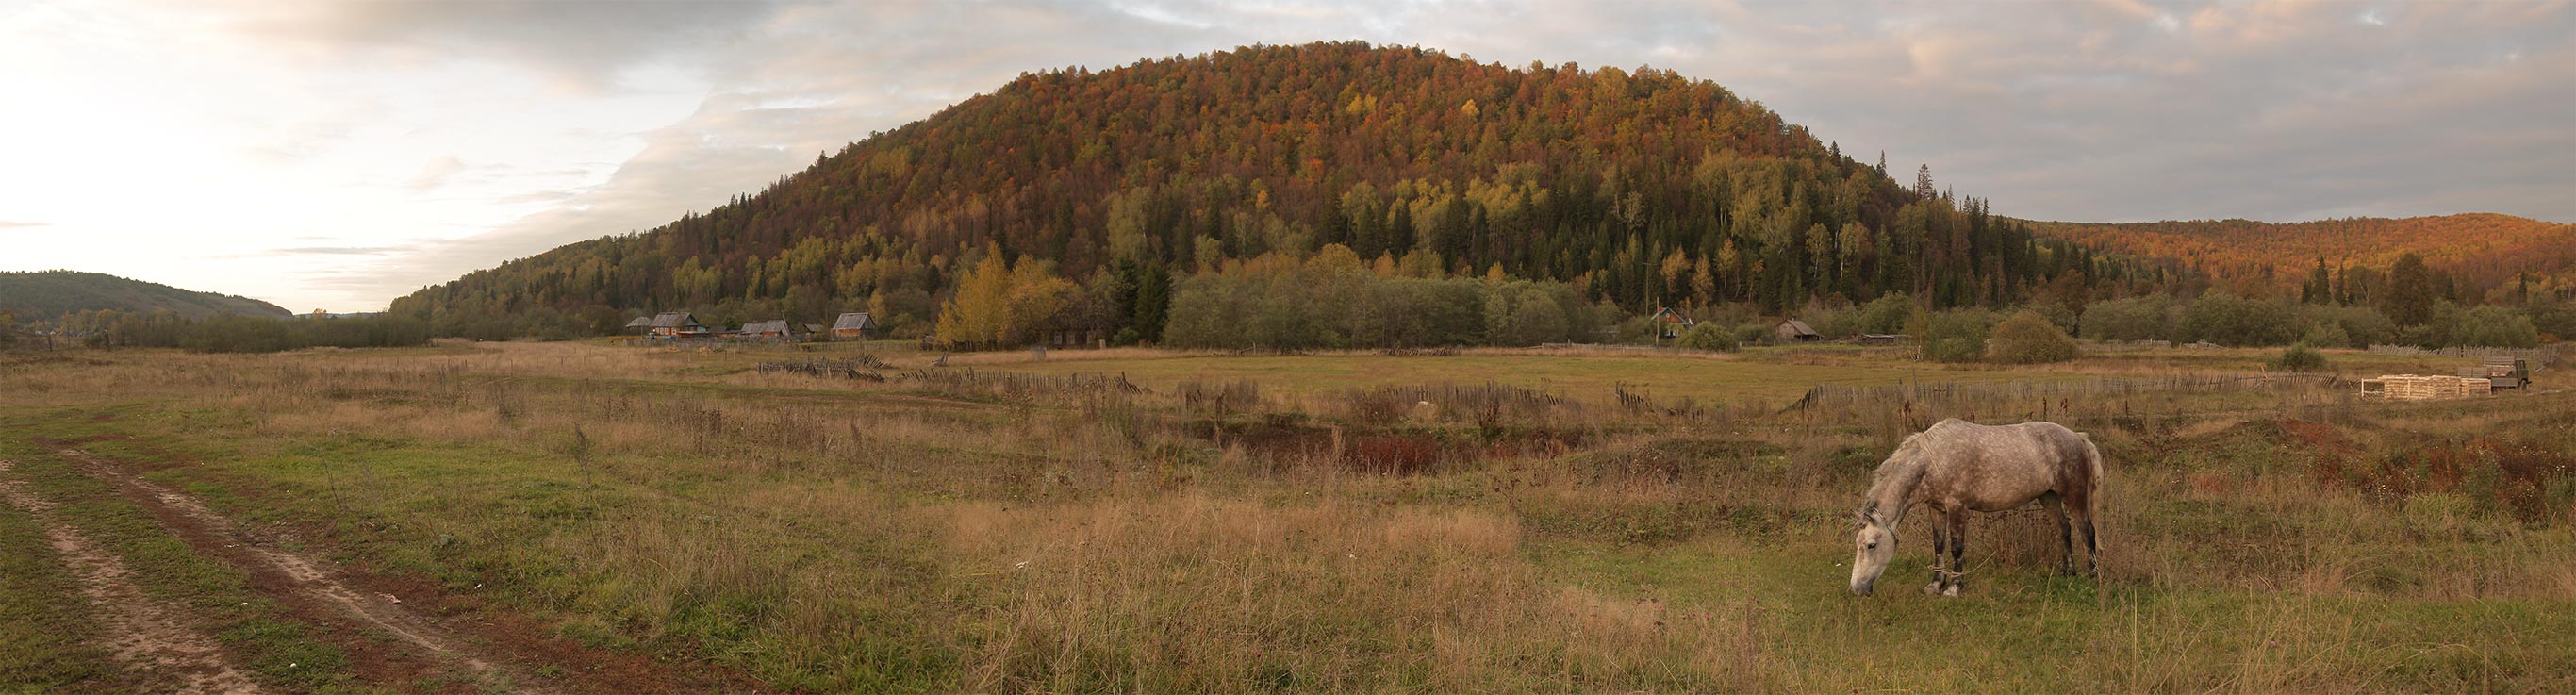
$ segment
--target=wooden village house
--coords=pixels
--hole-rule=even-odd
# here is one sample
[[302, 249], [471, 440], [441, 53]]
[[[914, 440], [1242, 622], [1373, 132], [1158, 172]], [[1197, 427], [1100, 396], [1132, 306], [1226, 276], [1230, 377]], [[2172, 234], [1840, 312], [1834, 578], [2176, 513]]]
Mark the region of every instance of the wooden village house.
[[841, 314], [830, 329], [831, 340], [871, 340], [876, 337], [877, 325], [868, 312], [851, 312]]
[[654, 318], [648, 331], [649, 335], [658, 338], [690, 338], [707, 337], [713, 334], [712, 330], [701, 323], [690, 312], [664, 312]]
[[1675, 339], [1697, 322], [1679, 314], [1669, 307], [1662, 307], [1652, 316], [1657, 332], [1658, 342], [1667, 339]]

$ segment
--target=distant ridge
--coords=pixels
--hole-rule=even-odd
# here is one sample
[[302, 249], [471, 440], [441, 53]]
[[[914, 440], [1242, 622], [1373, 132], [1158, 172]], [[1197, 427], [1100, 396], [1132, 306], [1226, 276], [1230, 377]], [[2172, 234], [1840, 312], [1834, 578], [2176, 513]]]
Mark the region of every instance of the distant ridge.
[[2448, 271], [2475, 286], [2492, 287], [2506, 282], [2517, 273], [2563, 274], [2576, 267], [2576, 226], [2491, 212], [2402, 218], [2350, 218], [2288, 223], [2261, 222], [2241, 219], [2118, 223], [2032, 222], [2032, 229], [2039, 235], [2139, 257], [2173, 260], [2218, 278], [2260, 277], [2296, 281], [2304, 279], [2321, 258], [2328, 267], [2387, 268], [2405, 253], [2417, 253], [2432, 267]]
[[1984, 200], [1943, 193], [1924, 166], [1898, 169], [1909, 186], [1754, 101], [1713, 83], [1663, 69], [1493, 64], [1423, 49], [1322, 42], [1159, 58], [1099, 71], [1082, 68], [1031, 73], [916, 122], [869, 136], [764, 189], [645, 232], [587, 240], [469, 274], [396, 300], [392, 312], [429, 319], [446, 331], [500, 317], [613, 316], [676, 308], [744, 319], [782, 316], [813, 322], [865, 305], [893, 325], [925, 325], [977, 258], [1038, 259], [1101, 299], [1077, 312], [1088, 326], [1154, 335], [1157, 316], [1121, 294], [1166, 274], [1179, 279], [1275, 253], [1294, 258], [1340, 245], [1365, 262], [1416, 275], [1490, 275], [1564, 282], [1639, 315], [1661, 306], [1750, 304], [1775, 312], [1815, 301], [1863, 301], [1900, 290], [1937, 306], [2008, 305], [2070, 276], [2107, 295], [2153, 290], [2179, 280], [2165, 268], [2139, 266], [2033, 237], [2023, 225], [1989, 214]]
[[104, 274], [63, 270], [30, 272], [0, 272], [0, 311], [12, 312], [22, 320], [48, 319], [83, 311], [114, 310], [139, 313], [167, 311], [190, 317], [206, 317], [225, 313], [282, 319], [293, 314], [287, 309], [251, 298], [195, 291]]

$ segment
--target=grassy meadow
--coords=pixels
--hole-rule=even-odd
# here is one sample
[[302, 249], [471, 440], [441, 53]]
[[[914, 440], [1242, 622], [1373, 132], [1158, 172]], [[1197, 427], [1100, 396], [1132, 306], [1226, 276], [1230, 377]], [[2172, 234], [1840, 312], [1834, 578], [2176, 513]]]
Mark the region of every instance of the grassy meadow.
[[[70, 464], [90, 456], [177, 489], [497, 644], [536, 643], [571, 657], [531, 669], [545, 688], [726, 684], [782, 691], [2421, 691], [2576, 691], [2576, 505], [2576, 393], [2543, 371], [2540, 391], [2445, 402], [2356, 402], [2351, 383], [2259, 373], [2274, 350], [2111, 351], [2044, 368], [1947, 367], [1864, 349], [1758, 349], [1723, 355], [1584, 350], [1246, 355], [1117, 350], [935, 356], [892, 344], [699, 351], [577, 343], [445, 343], [432, 347], [233, 356], [138, 350], [0, 354], [0, 480], [87, 509], [72, 518], [151, 574], [146, 589], [183, 600], [264, 686], [446, 693], [479, 687], [433, 670], [371, 667], [365, 638], [264, 601], [220, 556], [164, 537]], [[2055, 523], [2033, 509], [1973, 519], [1964, 597], [1935, 599], [1904, 588], [1928, 580], [1929, 533], [1916, 515], [1878, 597], [1849, 596], [1850, 515], [1877, 464], [1903, 435], [1952, 414], [1991, 423], [2045, 416], [2090, 433], [2109, 459], [2100, 580], [2056, 577]], [[115, 691], [135, 682], [79, 631], [48, 630], [82, 600], [29, 515], [0, 509], [0, 691]], [[2343, 374], [2448, 373], [2469, 360], [2330, 352]], [[853, 359], [863, 352], [880, 363], [857, 378], [762, 371], [762, 362]], [[1848, 398], [1801, 401], [1817, 385], [1849, 387]]]

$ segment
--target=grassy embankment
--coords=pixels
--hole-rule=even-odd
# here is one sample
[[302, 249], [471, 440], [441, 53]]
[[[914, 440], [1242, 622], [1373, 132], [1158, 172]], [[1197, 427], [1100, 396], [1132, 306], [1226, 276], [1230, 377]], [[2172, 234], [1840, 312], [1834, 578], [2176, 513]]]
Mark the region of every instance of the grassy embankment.
[[[1156, 392], [979, 390], [755, 374], [747, 367], [778, 355], [517, 344], [239, 357], [132, 352], [0, 372], [12, 443], [47, 437], [140, 465], [242, 518], [288, 527], [351, 568], [424, 582], [542, 620], [560, 634], [606, 648], [725, 663], [787, 690], [1062, 690], [2566, 690], [2576, 657], [2553, 645], [2576, 642], [2576, 399], [2564, 391], [2435, 404], [2352, 404], [2316, 387], [2147, 394], [2047, 406], [2103, 444], [2113, 463], [2101, 582], [2054, 577], [2053, 523], [2028, 512], [1975, 522], [1967, 598], [1847, 597], [1848, 512], [1889, 441], [1954, 407], [2013, 413], [2029, 404], [1932, 401], [1773, 414], [1777, 406], [1825, 379], [1995, 381], [2251, 369], [2268, 355], [2247, 351], [2121, 353], [2042, 370], [1939, 369], [1874, 354], [1784, 351], [1719, 358], [1554, 355], [1175, 357], [1139, 351], [955, 359], [1015, 373], [1125, 373]], [[1440, 407], [1391, 411], [1359, 388], [1443, 383], [1542, 386], [1556, 395], [1424, 390]], [[1195, 412], [1171, 394], [1180, 381], [1254, 382], [1258, 403]], [[1757, 400], [1763, 408], [1625, 409], [1606, 396], [1612, 382], [1640, 385], [1656, 399]], [[2449, 361], [2336, 354], [2351, 370], [2447, 373]], [[1909, 528], [1891, 583], [1925, 578], [1926, 533]]]

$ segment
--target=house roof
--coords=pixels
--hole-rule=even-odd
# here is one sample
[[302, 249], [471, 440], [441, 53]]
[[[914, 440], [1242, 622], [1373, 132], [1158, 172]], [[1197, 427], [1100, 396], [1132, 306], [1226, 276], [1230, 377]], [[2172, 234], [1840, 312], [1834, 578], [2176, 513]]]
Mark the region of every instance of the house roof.
[[651, 323], [652, 328], [678, 328], [694, 326], [703, 327], [690, 312], [665, 312], [656, 316]]
[[832, 327], [833, 330], [860, 330], [874, 327], [875, 325], [869, 313], [863, 312], [842, 313], [837, 319]]
[[1780, 325], [1785, 326], [1792, 330], [1797, 335], [1818, 335], [1811, 327], [1799, 320], [1794, 318], [1783, 319]]
[[787, 321], [781, 319], [749, 323], [744, 324], [738, 332], [746, 334], [767, 333], [776, 333], [785, 334], [791, 332]]
[[624, 325], [628, 328], [651, 327], [654, 322], [654, 318], [638, 316]]

